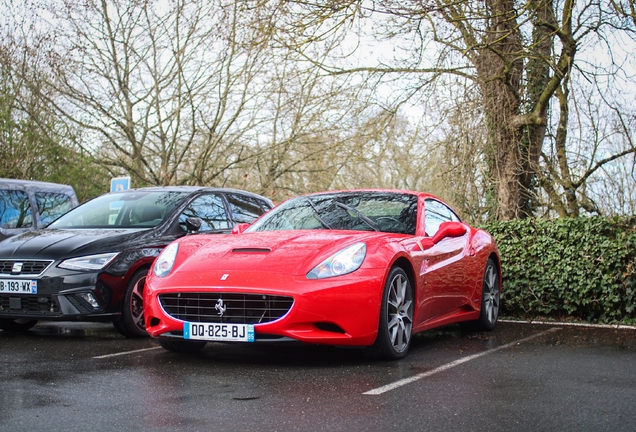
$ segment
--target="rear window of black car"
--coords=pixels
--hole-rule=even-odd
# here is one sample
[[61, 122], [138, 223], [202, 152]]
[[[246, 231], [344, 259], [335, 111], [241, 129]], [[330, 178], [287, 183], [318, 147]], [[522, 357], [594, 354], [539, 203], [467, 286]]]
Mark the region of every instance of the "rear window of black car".
[[40, 192], [36, 192], [35, 195], [36, 204], [38, 209], [39, 217], [39, 223], [43, 226], [48, 224], [73, 208], [73, 204], [70, 196], [62, 193]]
[[6, 229], [25, 228], [30, 228], [33, 224], [33, 216], [28, 196], [26, 192], [15, 190], [0, 190], [0, 228]]

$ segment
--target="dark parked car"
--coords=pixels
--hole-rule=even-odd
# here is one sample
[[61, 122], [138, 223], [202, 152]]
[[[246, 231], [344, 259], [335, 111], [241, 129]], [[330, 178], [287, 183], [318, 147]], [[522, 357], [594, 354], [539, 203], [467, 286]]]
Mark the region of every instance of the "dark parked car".
[[79, 204], [73, 187], [68, 185], [45, 182], [0, 178], [0, 240], [28, 231], [42, 228]]
[[240, 190], [193, 187], [153, 187], [105, 194], [82, 204], [55, 221], [46, 228], [17, 235], [0, 242], [0, 329], [12, 331], [28, 330], [39, 320], [113, 322], [118, 331], [129, 337], [146, 336], [143, 308], [143, 290], [146, 274], [154, 259], [167, 244], [191, 231], [201, 233], [229, 233], [235, 224], [251, 222], [274, 205], [269, 199]]

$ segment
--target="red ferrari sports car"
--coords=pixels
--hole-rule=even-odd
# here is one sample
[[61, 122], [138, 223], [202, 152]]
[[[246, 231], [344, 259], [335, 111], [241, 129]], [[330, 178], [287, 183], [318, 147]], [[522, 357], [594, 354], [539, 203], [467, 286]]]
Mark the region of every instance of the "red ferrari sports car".
[[190, 235], [173, 242], [157, 257], [146, 281], [144, 293], [146, 330], [166, 349], [176, 351], [200, 350], [208, 342], [249, 342], [293, 340], [307, 343], [367, 347], [382, 358], [397, 359], [406, 355], [413, 334], [437, 327], [459, 322], [483, 330], [493, 330], [498, 318], [501, 281], [500, 260], [495, 242], [487, 232], [467, 225], [441, 200], [429, 194], [409, 191], [364, 190], [317, 193], [290, 199], [259, 218], [251, 226], [239, 225], [228, 235]]

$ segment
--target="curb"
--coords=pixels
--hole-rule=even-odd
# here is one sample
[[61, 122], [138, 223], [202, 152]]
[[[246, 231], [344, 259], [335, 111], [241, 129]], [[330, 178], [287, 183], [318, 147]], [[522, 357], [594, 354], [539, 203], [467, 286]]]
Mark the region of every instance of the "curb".
[[528, 324], [551, 325], [565, 326], [582, 327], [596, 328], [605, 329], [617, 329], [636, 330], [636, 326], [628, 325], [623, 325], [619, 324], [615, 325], [605, 324], [598, 324], [578, 323], [549, 321], [515, 320], [504, 320], [500, 319], [499, 322], [510, 323]]

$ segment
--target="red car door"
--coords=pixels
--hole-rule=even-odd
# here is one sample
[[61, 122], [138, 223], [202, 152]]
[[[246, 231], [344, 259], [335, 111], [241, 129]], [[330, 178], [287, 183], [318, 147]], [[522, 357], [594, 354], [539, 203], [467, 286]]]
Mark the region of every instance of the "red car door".
[[[416, 318], [416, 326], [427, 321], [444, 315], [467, 304], [470, 300], [472, 290], [466, 277], [467, 261], [471, 258], [468, 253], [469, 232], [467, 230], [463, 235], [446, 237], [421, 252], [415, 253], [418, 263], [421, 259], [419, 274], [418, 308], [420, 312]], [[422, 238], [423, 243], [430, 240], [443, 222], [459, 222], [459, 218], [447, 207], [439, 201], [427, 199], [425, 203], [425, 220], [427, 237]]]

